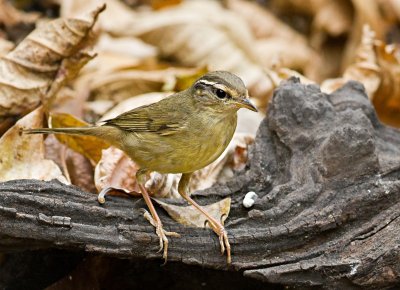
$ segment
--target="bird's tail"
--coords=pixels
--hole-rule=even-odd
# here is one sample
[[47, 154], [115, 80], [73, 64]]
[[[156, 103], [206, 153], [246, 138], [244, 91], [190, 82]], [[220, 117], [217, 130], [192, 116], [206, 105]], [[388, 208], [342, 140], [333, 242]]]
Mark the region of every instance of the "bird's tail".
[[29, 134], [62, 134], [81, 135], [85, 135], [98, 136], [100, 132], [98, 131], [101, 131], [97, 129], [100, 127], [92, 126], [94, 127], [80, 127], [60, 128], [47, 128], [31, 129], [27, 129], [23, 130], [24, 133]]
[[23, 130], [24, 133], [29, 134], [60, 134], [79, 135], [83, 135], [94, 136], [99, 138], [107, 142], [111, 145], [121, 148], [121, 130], [115, 127], [111, 126], [103, 126], [98, 126], [77, 127], [61, 128], [47, 128], [31, 129], [27, 129]]

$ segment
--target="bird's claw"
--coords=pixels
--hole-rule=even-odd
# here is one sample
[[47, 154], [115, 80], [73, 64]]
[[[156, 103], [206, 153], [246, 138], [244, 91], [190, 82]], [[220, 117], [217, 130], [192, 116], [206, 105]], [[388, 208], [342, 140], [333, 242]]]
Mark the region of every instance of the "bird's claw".
[[221, 255], [223, 255], [226, 249], [227, 259], [227, 263], [230, 264], [231, 264], [231, 249], [228, 238], [227, 233], [224, 227], [222, 225], [216, 228], [218, 229], [213, 231], [219, 236], [220, 247], [221, 249]]
[[160, 248], [158, 252], [159, 254], [162, 250], [163, 252], [164, 263], [165, 265], [167, 261], [168, 245], [169, 242], [167, 236], [177, 237], [181, 237], [178, 233], [174, 232], [169, 232], [164, 230], [161, 221], [155, 221], [151, 215], [147, 210], [143, 209], [144, 213], [143, 215], [150, 223], [152, 225], [156, 228], [156, 233], [159, 238], [159, 242]]

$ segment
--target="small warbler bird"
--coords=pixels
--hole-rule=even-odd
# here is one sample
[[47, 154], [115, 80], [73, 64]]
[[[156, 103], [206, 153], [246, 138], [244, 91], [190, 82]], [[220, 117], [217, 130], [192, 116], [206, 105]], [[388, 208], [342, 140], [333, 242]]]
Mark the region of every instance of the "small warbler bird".
[[163, 173], [182, 173], [178, 188], [179, 194], [199, 211], [206, 216], [210, 226], [219, 237], [221, 253], [227, 252], [227, 262], [231, 263], [231, 255], [230, 246], [226, 230], [220, 221], [214, 218], [190, 197], [189, 188], [189, 182], [193, 172], [210, 164], [220, 156], [231, 141], [237, 125], [237, 111], [241, 108], [257, 111], [256, 107], [251, 103], [248, 97], [248, 92], [242, 80], [233, 74], [225, 71], [217, 71], [208, 73], [196, 80], [191, 87], [181, 92], [176, 93], [158, 102], [137, 108], [105, 121], [101, 125], [73, 128], [49, 128], [25, 130], [28, 134], [53, 133], [87, 135], [96, 136], [121, 149], [141, 167], [136, 175], [141, 193], [150, 211], [152, 219], [147, 212], [147, 217], [156, 229], [156, 233], [160, 240], [160, 250], [164, 249], [163, 256], [166, 262], [167, 256], [168, 242], [167, 235], [177, 235], [164, 231], [161, 221], [144, 186], [148, 174], [152, 171]]

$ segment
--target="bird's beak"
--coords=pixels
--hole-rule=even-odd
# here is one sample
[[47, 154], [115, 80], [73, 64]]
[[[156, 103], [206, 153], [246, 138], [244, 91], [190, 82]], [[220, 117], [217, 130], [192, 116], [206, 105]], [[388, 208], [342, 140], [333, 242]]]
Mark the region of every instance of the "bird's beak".
[[238, 101], [238, 105], [239, 107], [248, 109], [252, 111], [258, 112], [258, 110], [252, 102], [247, 98], [245, 99], [240, 99], [242, 100]]

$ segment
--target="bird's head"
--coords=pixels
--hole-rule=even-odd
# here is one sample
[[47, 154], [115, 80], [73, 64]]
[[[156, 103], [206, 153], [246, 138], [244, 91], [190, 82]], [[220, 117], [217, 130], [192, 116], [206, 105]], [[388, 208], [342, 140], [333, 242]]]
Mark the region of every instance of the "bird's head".
[[215, 72], [210, 72], [204, 75], [194, 82], [191, 88], [193, 96], [200, 102], [209, 107], [219, 111], [234, 112], [241, 108], [245, 108], [253, 111], [257, 111], [257, 108], [253, 105], [249, 99], [248, 92], [242, 80], [232, 73], [225, 71], [213, 71]]

